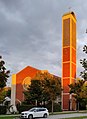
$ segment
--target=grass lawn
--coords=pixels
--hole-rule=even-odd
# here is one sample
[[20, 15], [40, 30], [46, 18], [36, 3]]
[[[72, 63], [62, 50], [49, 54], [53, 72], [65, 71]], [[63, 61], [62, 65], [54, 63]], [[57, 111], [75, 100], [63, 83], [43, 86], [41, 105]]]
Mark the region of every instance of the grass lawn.
[[15, 116], [0, 116], [0, 119], [19, 119]]
[[0, 117], [0, 119], [15, 119], [15, 117]]

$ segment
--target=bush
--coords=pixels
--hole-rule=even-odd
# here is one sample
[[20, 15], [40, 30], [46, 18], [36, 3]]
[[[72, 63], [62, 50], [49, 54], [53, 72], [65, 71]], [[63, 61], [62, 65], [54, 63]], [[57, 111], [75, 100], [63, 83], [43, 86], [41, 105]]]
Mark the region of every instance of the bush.
[[[62, 110], [61, 109], [61, 105], [58, 103], [54, 103], [53, 110], [55, 112], [61, 112]], [[50, 101], [45, 107], [47, 108], [50, 113], [52, 110], [52, 103]]]
[[36, 106], [32, 105], [19, 105], [21, 106], [17, 106], [17, 109], [19, 112], [20, 113], [24, 111], [26, 111]]
[[[20, 113], [24, 111], [26, 111], [34, 107], [37, 107], [34, 105], [26, 105], [22, 104], [24, 105], [17, 105], [17, 109], [19, 112]], [[62, 110], [61, 109], [61, 105], [58, 103], [54, 103], [54, 112], [61, 112]], [[44, 106], [41, 107], [45, 107], [48, 109], [49, 112], [53, 111], [51, 110], [52, 108], [52, 103], [50, 102]], [[42, 106], [38, 106], [40, 107]]]
[[7, 108], [6, 106], [0, 106], [0, 114], [6, 114]]
[[81, 102], [80, 104], [79, 102], [79, 110], [86, 110], [86, 103], [85, 102]]

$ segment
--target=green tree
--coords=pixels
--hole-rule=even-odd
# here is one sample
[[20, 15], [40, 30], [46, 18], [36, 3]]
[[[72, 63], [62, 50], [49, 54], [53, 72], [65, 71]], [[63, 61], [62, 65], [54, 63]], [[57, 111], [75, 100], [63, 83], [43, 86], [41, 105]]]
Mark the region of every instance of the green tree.
[[56, 100], [58, 96], [61, 96], [61, 89], [62, 91], [61, 86], [61, 81], [60, 77], [55, 76], [51, 74], [48, 72], [43, 72], [45, 73], [39, 72], [36, 77], [36, 79], [40, 79], [42, 83], [43, 94], [42, 92], [43, 99], [44, 101], [48, 100], [46, 101], [51, 101], [52, 103], [52, 114], [53, 112], [53, 108], [54, 100]]
[[7, 68], [3, 65], [5, 65], [5, 61], [3, 61], [1, 55], [0, 58], [0, 90], [4, 88], [6, 85], [7, 79], [8, 81], [10, 71], [8, 70], [5, 69]]
[[83, 49], [83, 53], [84, 51], [87, 55], [87, 45], [84, 45]]
[[0, 91], [0, 104], [3, 103], [4, 100], [6, 95], [6, 91], [3, 89], [4, 90]]
[[[80, 74], [83, 79], [86, 80], [87, 80], [87, 59], [83, 58], [85, 59], [81, 59], [80, 62], [82, 66], [84, 69]], [[85, 52], [87, 56], [87, 45], [84, 45], [83, 50], [83, 52]]]
[[56, 101], [57, 96], [61, 95], [61, 82], [60, 78], [53, 75], [47, 72], [41, 73], [43, 72], [38, 72], [35, 77], [31, 80], [31, 83], [27, 91], [24, 92], [25, 98], [25, 103], [33, 103], [34, 101], [34, 104], [36, 100], [37, 104], [39, 102], [40, 104], [43, 100], [43, 102], [47, 101], [51, 101], [52, 103], [52, 113], [53, 111], [53, 103], [55, 99]]
[[79, 104], [83, 104], [82, 103], [86, 104], [87, 102], [87, 83], [83, 80], [79, 79], [81, 80], [78, 80], [74, 83], [69, 85], [70, 89], [70, 94], [74, 94], [74, 96], [78, 105], [78, 110], [79, 108]]
[[10, 98], [11, 98], [11, 89], [10, 89], [6, 91], [6, 96]]
[[58, 98], [56, 97], [61, 96], [61, 82], [60, 78], [55, 76], [48, 73], [45, 73], [44, 80], [43, 79], [44, 84], [43, 82], [44, 86], [44, 91], [49, 95], [50, 99], [50, 100], [52, 103], [52, 114], [53, 112], [53, 107], [54, 101]]
[[[81, 59], [80, 62], [82, 66], [84, 69], [84, 71], [80, 72], [80, 76], [83, 78], [79, 80], [76, 79], [76, 82], [72, 84], [69, 85], [70, 89], [70, 94], [74, 93], [74, 96], [78, 104], [81, 103], [80, 104], [83, 102], [86, 104], [87, 100], [87, 83], [86, 85], [87, 77], [87, 59], [83, 58], [85, 59]], [[84, 45], [83, 49], [83, 53], [84, 51], [87, 55], [87, 45]], [[83, 79], [83, 80], [82, 81], [82, 79]], [[78, 105], [78, 106], [79, 106], [80, 105]]]
[[0, 103], [2, 103], [6, 95], [6, 90], [5, 92], [4, 88], [6, 85], [7, 79], [8, 81], [10, 71], [8, 70], [6, 70], [5, 63], [5, 61], [3, 61], [1, 55], [0, 58]]
[[28, 103], [32, 104], [37, 105], [42, 101], [42, 89], [40, 80], [33, 79], [32, 78], [31, 83], [28, 88], [27, 91], [24, 92], [25, 98], [25, 103], [30, 104]]

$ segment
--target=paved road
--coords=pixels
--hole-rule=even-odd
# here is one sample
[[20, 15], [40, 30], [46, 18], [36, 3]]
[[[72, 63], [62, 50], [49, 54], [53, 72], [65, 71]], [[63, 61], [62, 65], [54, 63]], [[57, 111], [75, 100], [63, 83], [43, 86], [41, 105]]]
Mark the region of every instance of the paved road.
[[[61, 114], [55, 115], [51, 115], [47, 118], [37, 118], [40, 119], [63, 119], [71, 117], [76, 117], [87, 116], [87, 113], [74, 113], [70, 114]], [[7, 115], [0, 115], [0, 117], [5, 117]], [[21, 119], [17, 117], [16, 117], [13, 119]], [[11, 116], [13, 115], [8, 115]], [[16, 115], [15, 114], [15, 116], [16, 116]], [[17, 116], [18, 116], [18, 115], [17, 114]], [[78, 118], [77, 117], [77, 119], [78, 119]], [[86, 119], [86, 118], [85, 117], [85, 119]]]
[[[75, 113], [71, 114], [64, 114], [54, 115], [50, 115], [47, 119], [63, 119], [71, 117], [76, 117], [87, 116], [87, 113]], [[47, 118], [43, 118], [44, 119], [45, 119]], [[42, 119], [42, 118], [41, 118], [41, 119]]]

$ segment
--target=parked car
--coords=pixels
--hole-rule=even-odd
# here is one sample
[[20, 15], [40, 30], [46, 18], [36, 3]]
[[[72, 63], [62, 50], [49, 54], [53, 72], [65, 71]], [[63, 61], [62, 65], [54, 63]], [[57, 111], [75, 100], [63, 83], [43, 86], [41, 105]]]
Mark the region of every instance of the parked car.
[[35, 108], [31, 108], [30, 110], [22, 112], [21, 115], [21, 119], [23, 118], [26, 119], [24, 118], [31, 119], [38, 117], [42, 117], [47, 118], [49, 116], [49, 112], [48, 112], [47, 108], [39, 107], [33, 107]]

